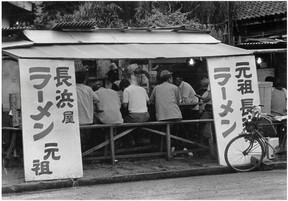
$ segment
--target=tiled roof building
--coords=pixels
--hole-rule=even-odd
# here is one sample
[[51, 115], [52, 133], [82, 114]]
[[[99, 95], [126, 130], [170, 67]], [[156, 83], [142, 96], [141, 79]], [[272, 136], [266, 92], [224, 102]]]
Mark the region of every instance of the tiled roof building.
[[287, 14], [287, 2], [285, 1], [240, 1], [236, 3], [237, 5], [237, 20], [245, 20], [270, 16], [282, 14]]
[[285, 41], [286, 44], [287, 26], [287, 1], [242, 1], [240, 2], [236, 2], [236, 17], [234, 27], [234, 34], [236, 45], [237, 45], [249, 42], [253, 42], [274, 44]]
[[236, 46], [246, 49], [253, 50], [257, 61], [257, 67], [258, 81], [264, 81], [267, 76], [274, 76], [279, 77], [286, 89], [287, 84], [287, 1], [239, 1], [235, 3], [236, 5], [236, 14], [234, 23], [233, 32], [234, 39]]

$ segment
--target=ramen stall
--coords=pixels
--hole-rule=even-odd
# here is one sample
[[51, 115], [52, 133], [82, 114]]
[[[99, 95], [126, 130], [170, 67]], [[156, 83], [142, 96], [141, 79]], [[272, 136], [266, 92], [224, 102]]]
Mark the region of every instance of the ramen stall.
[[[3, 75], [3, 106], [9, 108], [9, 86], [10, 78], [17, 79], [11, 82], [18, 84], [21, 92], [22, 124], [24, 162], [25, 181], [71, 178], [78, 178], [83, 176], [78, 118], [75, 77], [75, 71], [88, 67], [94, 76], [105, 75], [109, 69], [110, 62], [116, 63], [120, 68], [124, 68], [128, 61], [145, 61], [142, 66], [153, 77], [158, 66], [172, 64], [186, 63], [187, 59], [192, 59], [199, 63], [197, 72], [193, 72], [193, 66], [189, 71], [192, 77], [202, 73], [201, 69], [206, 69], [209, 76], [212, 95], [214, 122], [218, 152], [219, 165], [225, 165], [224, 154], [225, 145], [243, 129], [242, 124], [252, 106], [260, 103], [255, 61], [254, 57], [250, 51], [223, 44], [205, 32], [190, 30], [102, 30], [91, 31], [64, 31], [42, 30], [24, 30], [23, 33], [28, 40], [15, 42], [3, 42], [2, 51], [4, 57], [13, 59], [13, 73], [11, 77]], [[9, 71], [11, 65], [5, 58], [2, 62], [3, 66], [3, 72]], [[151, 93], [151, 85], [147, 90]]]

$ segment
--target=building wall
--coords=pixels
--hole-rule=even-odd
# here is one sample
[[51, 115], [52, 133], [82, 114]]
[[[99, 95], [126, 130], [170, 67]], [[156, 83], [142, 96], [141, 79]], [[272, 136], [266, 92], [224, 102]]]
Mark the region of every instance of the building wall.
[[258, 82], [264, 82], [266, 77], [268, 76], [272, 76], [274, 77], [275, 75], [275, 71], [274, 73], [275, 69], [273, 68], [267, 68], [265, 69], [257, 69]]
[[19, 67], [18, 62], [14, 60], [8, 59], [3, 59], [2, 62], [2, 107], [3, 111], [8, 111], [10, 110], [9, 99], [9, 94], [16, 93], [20, 93], [20, 84]]

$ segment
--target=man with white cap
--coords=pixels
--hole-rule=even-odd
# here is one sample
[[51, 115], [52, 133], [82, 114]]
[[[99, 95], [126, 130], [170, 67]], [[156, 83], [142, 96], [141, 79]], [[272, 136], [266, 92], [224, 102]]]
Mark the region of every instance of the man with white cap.
[[173, 84], [173, 82], [172, 73], [167, 70], [163, 70], [160, 74], [160, 78], [162, 82], [162, 84], [155, 86], [150, 97], [150, 101], [155, 103], [156, 114], [156, 118], [158, 121], [169, 120], [180, 120], [182, 119], [182, 115], [180, 109], [178, 105], [180, 103], [180, 99], [181, 99], [178, 87]]

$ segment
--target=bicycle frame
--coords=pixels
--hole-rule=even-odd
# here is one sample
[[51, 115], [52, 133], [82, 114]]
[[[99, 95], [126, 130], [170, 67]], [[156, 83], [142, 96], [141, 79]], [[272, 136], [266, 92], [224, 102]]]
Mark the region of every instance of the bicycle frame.
[[267, 153], [268, 147], [269, 146], [273, 151], [273, 153], [276, 153], [276, 149], [269, 143], [268, 139], [261, 134], [258, 130], [254, 130], [253, 134], [252, 135], [254, 134], [259, 140], [260, 138], [260, 140], [263, 144], [265, 148], [265, 154]]
[[[244, 127], [242, 134], [241, 132], [240, 136], [241, 135], [251, 135], [251, 136], [253, 139], [258, 138], [264, 146], [265, 148], [264, 152], [266, 155], [268, 147], [268, 146], [272, 148], [274, 154], [276, 151], [276, 150], [262, 134], [256, 129], [251, 132], [247, 132]], [[246, 155], [250, 151], [253, 146], [251, 144], [244, 152], [243, 150], [243, 154]]]

